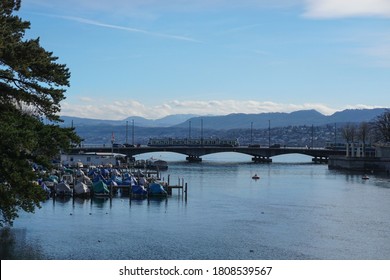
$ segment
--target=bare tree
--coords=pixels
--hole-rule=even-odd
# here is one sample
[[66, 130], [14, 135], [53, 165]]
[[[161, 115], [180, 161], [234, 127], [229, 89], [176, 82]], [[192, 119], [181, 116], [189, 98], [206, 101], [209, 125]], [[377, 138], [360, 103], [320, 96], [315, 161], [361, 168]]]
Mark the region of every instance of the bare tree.
[[343, 127], [342, 132], [343, 138], [345, 139], [347, 143], [347, 147], [346, 152], [347, 150], [347, 156], [349, 156], [349, 144], [352, 143], [352, 154], [353, 156], [354, 147], [353, 149], [353, 144], [355, 140], [356, 134], [356, 127], [354, 124], [348, 123]]
[[370, 131], [370, 127], [369, 123], [365, 122], [361, 122], [359, 126], [358, 135], [359, 140], [362, 142], [363, 146], [363, 150], [362, 151], [364, 157], [365, 155], [365, 149], [367, 140], [369, 136]]
[[348, 123], [343, 127], [342, 131], [342, 135], [344, 139], [345, 139], [348, 144], [354, 142], [356, 134], [356, 126], [354, 124]]
[[383, 114], [378, 116], [376, 119], [374, 124], [376, 137], [379, 142], [386, 143], [390, 143], [390, 110], [387, 109]]

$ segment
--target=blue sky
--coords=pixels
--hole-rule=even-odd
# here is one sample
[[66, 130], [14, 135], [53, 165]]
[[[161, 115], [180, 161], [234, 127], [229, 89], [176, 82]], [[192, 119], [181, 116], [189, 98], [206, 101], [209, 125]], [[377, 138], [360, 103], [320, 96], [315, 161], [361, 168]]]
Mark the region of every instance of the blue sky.
[[66, 100], [61, 103], [62, 115], [106, 119], [123, 119], [130, 116], [140, 116], [153, 119], [175, 114], [223, 115], [233, 113], [289, 112], [304, 109], [315, 109], [325, 114], [330, 114], [348, 108], [390, 107], [390, 0], [196, 0], [109, 0], [23, 0], [19, 16], [31, 22], [31, 28], [26, 35], [33, 38], [40, 37], [43, 47], [58, 56], [60, 61], [68, 66], [72, 74]]

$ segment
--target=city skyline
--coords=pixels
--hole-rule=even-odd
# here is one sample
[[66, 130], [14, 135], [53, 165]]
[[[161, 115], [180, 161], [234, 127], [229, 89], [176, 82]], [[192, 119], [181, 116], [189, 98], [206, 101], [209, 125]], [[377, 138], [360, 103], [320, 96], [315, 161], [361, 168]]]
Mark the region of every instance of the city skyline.
[[102, 1], [72, 1], [25, 0], [18, 14], [25, 20], [31, 22], [31, 28], [26, 34], [26, 38], [40, 38], [42, 46], [59, 58], [59, 62], [67, 65], [72, 75], [60, 115], [102, 119], [123, 119], [129, 116], [138, 116], [153, 119], [175, 114], [220, 115], [239, 113], [291, 112], [296, 110], [313, 109], [328, 115], [347, 108], [363, 108], [390, 107], [388, 96], [390, 64], [390, 42], [387, 35], [390, 31], [390, 1], [384, 0], [316, 0], [280, 0], [274, 1], [256, 0], [231, 1], [227, 0], [211, 1], [177, 1], [173, 0], [161, 1]]

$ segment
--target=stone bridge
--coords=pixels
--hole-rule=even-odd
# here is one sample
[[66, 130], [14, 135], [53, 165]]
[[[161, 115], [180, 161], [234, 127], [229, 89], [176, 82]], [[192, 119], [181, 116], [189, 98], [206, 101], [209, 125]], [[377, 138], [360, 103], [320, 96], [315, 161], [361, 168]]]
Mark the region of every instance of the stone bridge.
[[293, 147], [282, 147], [278, 148], [270, 147], [246, 147], [248, 146], [230, 147], [202, 146], [152, 146], [130, 147], [113, 147], [91, 146], [83, 146], [81, 147], [73, 148], [71, 153], [96, 152], [112, 152], [124, 154], [131, 158], [140, 154], [156, 152], [172, 152], [186, 155], [187, 160], [193, 162], [201, 161], [202, 160], [201, 156], [212, 154], [227, 152], [235, 152], [252, 156], [252, 161], [257, 162], [272, 162], [271, 157], [286, 154], [301, 154], [313, 157], [313, 161], [319, 163], [326, 163], [330, 155], [345, 155], [345, 151], [336, 150], [321, 148]]

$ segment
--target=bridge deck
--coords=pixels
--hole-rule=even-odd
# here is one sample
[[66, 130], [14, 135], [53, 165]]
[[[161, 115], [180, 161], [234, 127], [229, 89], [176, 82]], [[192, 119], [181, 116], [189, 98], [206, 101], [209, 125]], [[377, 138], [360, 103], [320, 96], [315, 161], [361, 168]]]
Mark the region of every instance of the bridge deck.
[[248, 147], [244, 146], [234, 147], [199, 146], [194, 147], [192, 146], [158, 146], [150, 147], [152, 146], [130, 147], [118, 147], [88, 146], [83, 146], [81, 147], [73, 148], [71, 153], [98, 152], [112, 152], [124, 154], [130, 157], [141, 154], [155, 152], [172, 152], [187, 155], [187, 160], [196, 159], [200, 159], [201, 156], [218, 153], [229, 152], [235, 152], [249, 155], [259, 159], [269, 159], [274, 156], [289, 154], [299, 154], [311, 156], [315, 158], [322, 158], [326, 159], [333, 155], [345, 155], [345, 151], [336, 150], [321, 148], [293, 147], [282, 147], [278, 148], [268, 147]]

